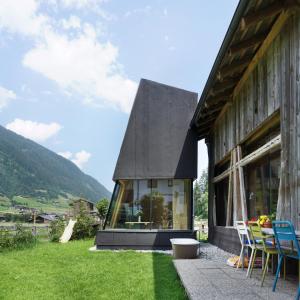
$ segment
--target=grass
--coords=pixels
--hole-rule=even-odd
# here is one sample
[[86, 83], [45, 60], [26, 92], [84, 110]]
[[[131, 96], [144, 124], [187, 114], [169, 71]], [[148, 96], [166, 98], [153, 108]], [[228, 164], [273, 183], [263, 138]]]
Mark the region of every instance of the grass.
[[197, 231], [197, 239], [202, 242], [208, 242], [208, 234], [200, 231]]
[[173, 266], [171, 257], [163, 254], [153, 253], [139, 253], [132, 251], [123, 251], [119, 252], [107, 251], [91, 252], [87, 249], [94, 243], [91, 239], [87, 241], [75, 241], [67, 244], [41, 243], [30, 249], [8, 252], [0, 254], [1, 267], [0, 272], [0, 299], [85, 299], [187, 299], [183, 288]]

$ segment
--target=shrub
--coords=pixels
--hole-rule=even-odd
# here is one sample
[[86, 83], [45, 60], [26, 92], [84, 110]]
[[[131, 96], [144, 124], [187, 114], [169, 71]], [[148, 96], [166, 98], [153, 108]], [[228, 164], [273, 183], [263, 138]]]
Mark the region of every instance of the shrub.
[[75, 223], [72, 236], [72, 239], [77, 239], [75, 240], [91, 237], [94, 235], [93, 225], [94, 221], [93, 220], [90, 216], [86, 215], [82, 215], [77, 218], [77, 222]]
[[5, 251], [3, 250], [12, 248], [13, 242], [12, 236], [8, 230], [6, 229], [0, 229], [0, 252]]
[[14, 248], [19, 248], [28, 247], [36, 243], [36, 238], [32, 233], [31, 231], [27, 229], [27, 230], [22, 226], [19, 224], [17, 224], [16, 227], [16, 232], [14, 236], [13, 237]]
[[18, 224], [17, 223], [15, 233], [13, 233], [6, 229], [1, 229], [0, 232], [0, 251], [3, 251], [9, 249], [19, 249], [26, 248], [32, 246], [36, 243], [36, 238], [32, 233], [31, 231], [27, 229], [27, 231], [22, 225]]
[[62, 218], [58, 218], [60, 219], [55, 220], [50, 223], [50, 230], [49, 235], [50, 241], [55, 242], [59, 242], [59, 239], [63, 233], [65, 228], [65, 223]]
[[108, 211], [109, 205], [109, 200], [106, 198], [102, 198], [96, 205], [97, 211], [98, 209], [98, 214], [100, 221], [101, 229], [103, 228], [104, 222]]
[[95, 232], [94, 233], [93, 225], [94, 221], [87, 212], [83, 203], [80, 203], [79, 209], [79, 213], [77, 216], [77, 221], [74, 226], [73, 230], [72, 239], [77, 239], [75, 240], [91, 237], [93, 236]]

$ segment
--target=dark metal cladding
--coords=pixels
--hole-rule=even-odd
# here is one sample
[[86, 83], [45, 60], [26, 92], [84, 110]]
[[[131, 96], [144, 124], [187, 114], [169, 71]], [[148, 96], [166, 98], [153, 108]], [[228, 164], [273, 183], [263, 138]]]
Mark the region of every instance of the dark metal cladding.
[[162, 84], [148, 80], [141, 79], [119, 155], [113, 178], [113, 180], [124, 179], [152, 179], [169, 178], [197, 178], [197, 136], [195, 131], [190, 128], [190, 123], [197, 105], [197, 94], [195, 93]]

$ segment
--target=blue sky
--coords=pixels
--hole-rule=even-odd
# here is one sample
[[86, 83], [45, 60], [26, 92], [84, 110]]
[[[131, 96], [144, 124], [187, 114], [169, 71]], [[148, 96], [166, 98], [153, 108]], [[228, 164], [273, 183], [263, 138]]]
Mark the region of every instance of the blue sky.
[[[145, 78], [193, 91], [201, 93], [238, 2], [237, 0], [186, 1], [172, 0], [36, 0], [1, 0], [0, 11], [0, 101], [0, 124], [41, 144], [73, 161], [86, 173], [96, 178], [111, 191], [113, 187], [112, 176], [127, 123], [131, 106], [140, 78]], [[207, 166], [206, 148], [203, 142], [199, 144], [199, 171]]]

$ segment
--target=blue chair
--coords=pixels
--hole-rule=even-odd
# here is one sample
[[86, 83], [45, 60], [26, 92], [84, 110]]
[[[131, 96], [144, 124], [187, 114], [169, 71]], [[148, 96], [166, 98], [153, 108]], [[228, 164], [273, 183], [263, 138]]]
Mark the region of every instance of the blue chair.
[[[299, 243], [296, 237], [295, 230], [293, 224], [289, 221], [273, 221], [272, 223], [276, 242], [278, 250], [279, 256], [279, 261], [276, 273], [276, 276], [273, 285], [273, 293], [275, 290], [279, 275], [282, 262], [285, 257], [289, 257], [295, 259], [300, 260], [300, 248]], [[296, 299], [300, 299], [300, 285], [299, 285]], [[300, 262], [299, 264], [299, 272], [300, 270]], [[300, 271], [299, 274], [300, 276]]]

